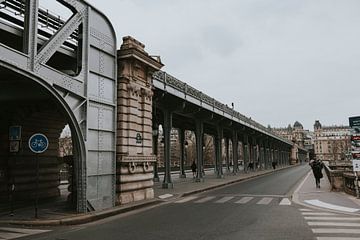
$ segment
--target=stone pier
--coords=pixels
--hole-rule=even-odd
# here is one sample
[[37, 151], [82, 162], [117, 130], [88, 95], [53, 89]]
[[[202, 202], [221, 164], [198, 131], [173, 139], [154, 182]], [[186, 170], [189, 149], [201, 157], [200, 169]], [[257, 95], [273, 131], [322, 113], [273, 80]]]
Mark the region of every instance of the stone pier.
[[124, 37], [122, 46], [118, 52], [118, 77], [117, 108], [117, 167], [116, 184], [117, 204], [124, 204], [145, 199], [149, 199], [154, 197], [153, 184], [153, 168], [156, 158], [152, 149], [152, 98], [153, 94], [152, 85], [152, 74], [163, 66], [159, 58], [153, 58], [145, 52], [143, 44], [131, 37]]

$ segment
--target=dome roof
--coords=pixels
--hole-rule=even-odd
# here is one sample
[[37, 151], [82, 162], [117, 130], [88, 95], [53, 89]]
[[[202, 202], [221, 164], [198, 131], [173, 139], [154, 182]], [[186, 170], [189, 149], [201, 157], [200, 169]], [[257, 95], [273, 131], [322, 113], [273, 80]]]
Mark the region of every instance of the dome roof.
[[296, 121], [294, 124], [294, 128], [301, 128], [302, 130], [303, 126], [300, 122]]

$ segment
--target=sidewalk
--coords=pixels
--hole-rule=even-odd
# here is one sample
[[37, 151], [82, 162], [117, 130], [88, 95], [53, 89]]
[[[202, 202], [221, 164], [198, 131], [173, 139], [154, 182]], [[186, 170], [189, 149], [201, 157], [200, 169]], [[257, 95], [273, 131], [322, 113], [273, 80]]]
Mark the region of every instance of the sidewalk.
[[[217, 178], [217, 177], [213, 170], [207, 171], [203, 181], [196, 183], [192, 177], [192, 173], [187, 173], [187, 178], [179, 178], [177, 174], [172, 174], [174, 187], [170, 189], [163, 189], [161, 176], [159, 182], [154, 183], [155, 199], [140, 201], [135, 203], [118, 206], [106, 210], [81, 214], [77, 214], [71, 211], [64, 209], [64, 205], [53, 206], [57, 203], [47, 203], [39, 206], [39, 219], [34, 219], [34, 207], [29, 207], [15, 210], [15, 215], [11, 216], [7, 213], [0, 213], [0, 224], [28, 225], [29, 226], [49, 226], [68, 225], [81, 224], [105, 218], [111, 216], [162, 203], [166, 200], [172, 199], [209, 190], [256, 177], [274, 172], [273, 169], [252, 171], [246, 173], [242, 170], [235, 175], [232, 173], [227, 173], [224, 167], [224, 178]], [[279, 167], [274, 171], [277, 171], [294, 166], [287, 166], [283, 168]]]
[[310, 171], [295, 191], [293, 195], [293, 201], [299, 204], [307, 207], [347, 214], [360, 215], [360, 200], [353, 196], [347, 194], [343, 192], [334, 192], [330, 191], [331, 188], [330, 183], [325, 173], [323, 178], [321, 180], [321, 188], [316, 188], [315, 184], [315, 180], [312, 171]]

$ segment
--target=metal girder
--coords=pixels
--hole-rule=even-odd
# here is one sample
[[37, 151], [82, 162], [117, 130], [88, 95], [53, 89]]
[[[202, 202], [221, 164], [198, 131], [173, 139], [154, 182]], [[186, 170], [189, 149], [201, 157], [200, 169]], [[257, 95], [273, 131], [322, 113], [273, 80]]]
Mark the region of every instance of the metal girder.
[[[29, 81], [34, 81], [47, 89], [62, 105], [70, 120], [71, 128], [77, 142], [74, 150], [76, 157], [78, 196], [77, 210], [82, 213], [88, 209], [102, 209], [111, 207], [115, 205], [116, 165], [115, 143], [116, 139], [116, 82], [117, 78], [116, 63], [116, 37], [113, 27], [105, 15], [94, 9], [84, 1], [78, 0], [58, 0], [58, 2], [69, 8], [73, 13], [72, 17], [65, 23], [59, 22], [59, 26], [62, 25], [38, 51], [37, 47], [39, 38], [38, 33], [38, 24], [39, 0], [25, 0], [25, 11], [19, 18], [23, 16], [24, 28], [23, 53], [8, 46], [0, 43], [0, 65], [28, 77]], [[64, 43], [81, 24], [82, 28], [81, 40], [77, 41], [78, 56], [77, 63], [81, 68], [76, 76], [70, 75], [55, 69], [47, 64], [48, 60], [63, 47]]]

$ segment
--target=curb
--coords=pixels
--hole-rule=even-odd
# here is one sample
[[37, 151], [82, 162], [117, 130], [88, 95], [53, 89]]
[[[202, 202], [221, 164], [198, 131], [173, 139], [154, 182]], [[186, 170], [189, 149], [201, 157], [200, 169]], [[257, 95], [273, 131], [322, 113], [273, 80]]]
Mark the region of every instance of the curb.
[[8, 220], [10, 221], [2, 220], [0, 222], [2, 224], [20, 225], [27, 226], [51, 226], [72, 225], [76, 225], [83, 224], [110, 217], [115, 215], [124, 213], [150, 206], [155, 205], [162, 203], [162, 201], [155, 199], [151, 200], [148, 200], [139, 204], [128, 206], [115, 207], [113, 208], [97, 212], [91, 212], [86, 214], [76, 215], [75, 217], [71, 217], [57, 220]]

